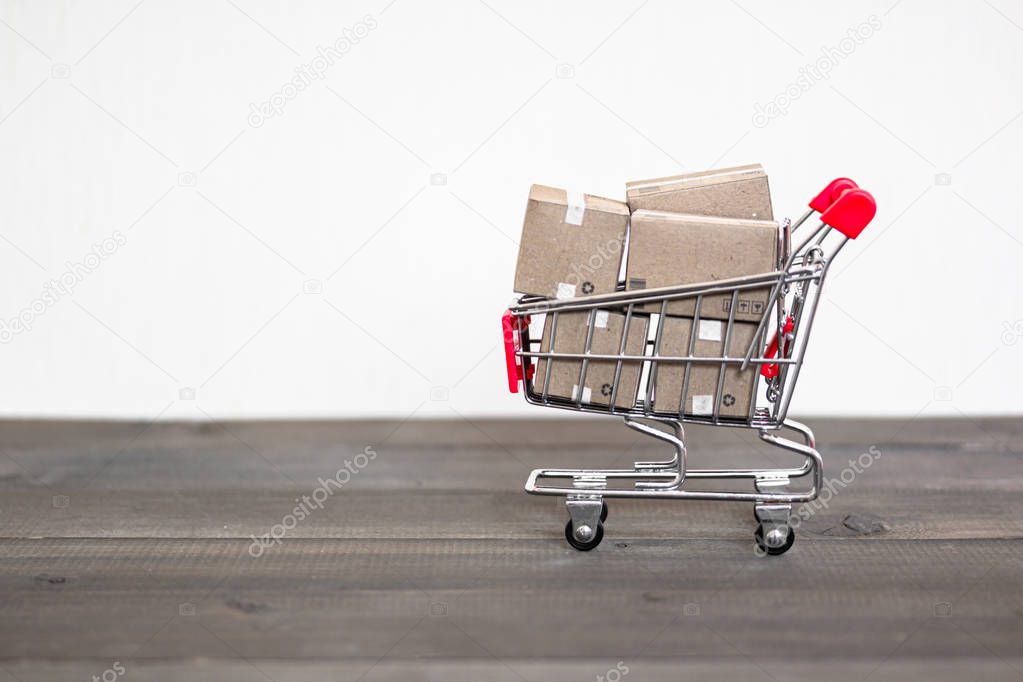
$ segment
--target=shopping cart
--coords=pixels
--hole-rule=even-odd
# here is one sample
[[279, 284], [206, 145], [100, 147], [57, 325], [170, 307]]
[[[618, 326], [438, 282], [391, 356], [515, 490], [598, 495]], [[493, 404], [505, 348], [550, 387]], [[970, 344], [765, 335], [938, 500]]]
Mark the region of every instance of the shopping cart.
[[[591, 550], [601, 542], [607, 511], [606, 498], [704, 499], [753, 502], [757, 528], [754, 535], [759, 552], [770, 555], [784, 554], [793, 544], [792, 505], [816, 499], [822, 483], [822, 462], [811, 429], [787, 416], [825, 278], [832, 261], [849, 239], [855, 239], [876, 214], [874, 198], [847, 178], [835, 179], [810, 202], [808, 211], [794, 224], [780, 223], [777, 271], [719, 281], [554, 300], [524, 295], [502, 317], [510, 392], [517, 393], [521, 381], [528, 403], [579, 412], [623, 416], [626, 426], [674, 447], [673, 457], [663, 461], [637, 461], [630, 469], [535, 469], [529, 476], [524, 489], [530, 494], [564, 496], [570, 517], [565, 529], [566, 540], [577, 550]], [[757, 429], [760, 440], [803, 457], [801, 465], [788, 468], [688, 469], [684, 423]], [[717, 357], [693, 354], [704, 300], [731, 296], [727, 322], [723, 321], [723, 350]], [[743, 356], [729, 351], [741, 292], [770, 291], [763, 313]], [[667, 304], [683, 300], [692, 302], [694, 312], [688, 334], [688, 354], [664, 354]], [[723, 415], [725, 371], [751, 367], [754, 378], [748, 413], [741, 417]], [[701, 405], [700, 415], [685, 411], [686, 390], [695, 366], [717, 368], [718, 382], [712, 405]], [[578, 352], [555, 352], [559, 315], [588, 312], [585, 346]], [[610, 310], [624, 316], [617, 353], [591, 353], [595, 317]], [[655, 394], [658, 367], [683, 365], [683, 387], [677, 410], [667, 412]], [[611, 396], [605, 403], [582, 391], [591, 363], [615, 363], [613, 380], [603, 386]], [[578, 364], [578, 380], [569, 398], [550, 395], [551, 367], [557, 361]], [[624, 367], [641, 368], [634, 404], [623, 406], [618, 399]], [[748, 480], [744, 490], [691, 490], [693, 479]], [[646, 342], [638, 354], [629, 342], [629, 327], [638, 320], [649, 327]], [[546, 349], [529, 332], [542, 317], [551, 341]], [[815, 229], [803, 228], [794, 247], [793, 236], [815, 214], [820, 222]], [[791, 490], [792, 480], [809, 478], [809, 488]]]

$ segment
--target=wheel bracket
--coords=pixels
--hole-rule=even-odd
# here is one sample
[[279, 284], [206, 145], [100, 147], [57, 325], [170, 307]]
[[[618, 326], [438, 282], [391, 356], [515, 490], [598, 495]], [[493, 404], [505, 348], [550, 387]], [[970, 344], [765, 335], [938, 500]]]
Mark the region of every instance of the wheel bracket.
[[601, 515], [603, 508], [603, 502], [600, 496], [571, 495], [566, 498], [566, 506], [570, 516], [573, 532], [577, 540], [584, 543], [591, 541], [596, 533], [598, 526], [601, 522]]
[[764, 543], [768, 548], [777, 549], [786, 544], [790, 531], [789, 521], [791, 514], [791, 505], [781, 504], [757, 504], [754, 509], [756, 518], [760, 524]]

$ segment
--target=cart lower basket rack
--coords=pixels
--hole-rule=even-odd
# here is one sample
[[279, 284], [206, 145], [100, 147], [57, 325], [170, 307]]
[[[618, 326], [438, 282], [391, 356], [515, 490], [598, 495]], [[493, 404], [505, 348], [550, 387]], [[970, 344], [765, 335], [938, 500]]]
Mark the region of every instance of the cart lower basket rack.
[[[517, 393], [521, 382], [528, 403], [573, 411], [624, 417], [625, 426], [670, 445], [675, 453], [664, 461], [638, 461], [627, 469], [535, 469], [524, 486], [529, 494], [563, 496], [570, 516], [564, 533], [571, 547], [590, 551], [602, 541], [608, 498], [708, 499], [753, 502], [757, 526], [754, 536], [760, 554], [777, 555], [789, 550], [795, 540], [791, 520], [792, 505], [816, 499], [822, 484], [822, 460], [810, 428], [786, 417], [798, 377], [825, 278], [833, 260], [849, 239], [855, 239], [876, 214], [874, 198], [847, 178], [837, 178], [809, 203], [810, 209], [794, 224], [784, 221], [777, 271], [713, 282], [554, 300], [525, 296], [505, 312], [502, 320], [510, 391]], [[683, 425], [687, 423], [756, 429], [761, 440], [799, 456], [790, 468], [689, 469]], [[615, 362], [614, 380], [603, 387], [611, 396], [605, 405], [579, 389], [570, 399], [549, 395], [551, 365], [557, 360], [573, 362], [579, 367], [578, 387], [583, 387], [590, 362]], [[757, 289], [771, 291], [762, 317], [744, 356], [728, 355], [740, 293]], [[728, 321], [722, 321], [724, 342], [719, 356], [694, 355], [695, 341], [703, 300], [731, 296]], [[669, 355], [661, 350], [668, 303], [686, 300], [694, 307], [687, 355]], [[721, 415], [726, 369], [752, 367], [755, 375], [748, 416], [742, 417]], [[684, 413], [687, 387], [694, 366], [717, 368], [718, 382], [713, 405], [703, 405], [699, 415]], [[589, 315], [585, 346], [581, 352], [554, 352], [559, 314], [581, 311]], [[590, 352], [596, 315], [609, 310], [625, 315], [617, 354]], [[683, 388], [677, 412], [664, 412], [654, 397], [658, 367], [683, 365]], [[633, 405], [624, 407], [618, 397], [624, 364], [640, 367], [639, 389]], [[641, 353], [629, 352], [629, 329], [634, 319], [650, 313], [650, 332]], [[530, 338], [530, 323], [544, 316], [551, 342], [545, 352], [539, 339]], [[747, 484], [740, 490], [700, 490], [697, 482], [707, 479]], [[816, 228], [802, 227], [815, 216], [820, 220]], [[795, 489], [790, 486], [794, 479], [807, 479]]]

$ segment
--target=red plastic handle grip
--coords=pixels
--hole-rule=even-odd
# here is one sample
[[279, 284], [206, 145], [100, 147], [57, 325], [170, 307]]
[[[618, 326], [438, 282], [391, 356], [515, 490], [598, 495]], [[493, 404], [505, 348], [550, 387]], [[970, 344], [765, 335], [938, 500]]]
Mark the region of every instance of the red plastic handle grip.
[[845, 190], [857, 188], [857, 184], [852, 180], [848, 178], [841, 177], [835, 179], [828, 185], [809, 203], [809, 207], [819, 213], [825, 212], [841, 195]]
[[821, 221], [842, 233], [850, 239], [855, 239], [872, 220], [876, 214], [876, 203], [872, 195], [864, 189], [857, 188], [845, 190], [838, 198], [821, 216]]
[[[518, 361], [516, 354], [517, 349], [516, 334], [521, 332], [529, 323], [529, 317], [519, 318], [506, 311], [502, 317], [502, 327], [506, 360], [506, 366], [509, 392], [518, 394], [519, 388], [519, 383], [523, 378], [522, 368]], [[532, 377], [532, 366], [530, 366], [528, 376]]]
[[502, 315], [502, 328], [506, 360], [506, 366], [509, 392], [513, 393], [517, 393], [521, 376], [521, 372], [516, 359], [515, 350], [515, 332], [516, 318], [507, 311]]
[[[774, 337], [770, 342], [764, 354], [764, 358], [773, 358], [778, 354], [779, 338], [791, 333], [794, 327], [794, 321], [792, 316], [788, 316], [784, 325], [783, 330]], [[779, 374], [780, 368], [778, 364], [766, 364], [761, 366], [761, 374], [765, 377], [769, 379], [773, 378]], [[784, 345], [782, 356], [787, 358], [789, 350], [787, 340]]]

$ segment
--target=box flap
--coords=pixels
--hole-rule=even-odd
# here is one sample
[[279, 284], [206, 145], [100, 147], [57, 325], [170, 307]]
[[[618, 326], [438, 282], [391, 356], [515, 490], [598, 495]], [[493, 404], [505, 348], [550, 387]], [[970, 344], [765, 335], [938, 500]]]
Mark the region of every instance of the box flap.
[[626, 182], [627, 195], [639, 193], [645, 194], [662, 191], [671, 191], [698, 186], [702, 187], [719, 184], [767, 177], [760, 163], [741, 166], [704, 171], [674, 176], [645, 180]]
[[[622, 215], [629, 215], [628, 205], [624, 202], [585, 193], [586, 209]], [[542, 202], [568, 206], [568, 194], [566, 190], [542, 185], [533, 184], [530, 191], [529, 199]]]
[[715, 226], [764, 228], [768, 227], [775, 230], [779, 230], [779, 222], [771, 220], [759, 220], [685, 214], [645, 209], [640, 209], [632, 213], [632, 223], [645, 220], [663, 221], [680, 225], [689, 225], [693, 224]]

